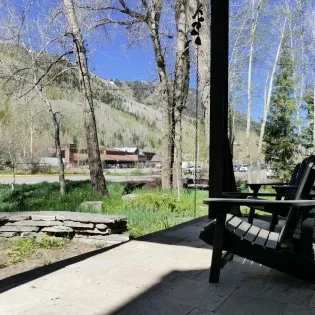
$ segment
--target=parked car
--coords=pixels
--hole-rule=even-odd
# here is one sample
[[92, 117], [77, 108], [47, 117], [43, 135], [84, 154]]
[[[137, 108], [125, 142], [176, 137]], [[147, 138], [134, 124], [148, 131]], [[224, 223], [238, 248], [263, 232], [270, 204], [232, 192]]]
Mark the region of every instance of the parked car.
[[275, 178], [276, 176], [275, 170], [269, 169], [267, 169], [266, 177], [269, 179]]
[[[188, 174], [194, 174], [195, 170], [195, 166], [189, 166], [184, 169], [184, 173], [185, 175]], [[198, 164], [196, 168], [198, 174], [199, 171], [200, 172], [201, 167], [200, 167]]]
[[247, 165], [249, 164], [245, 164], [241, 166], [239, 171], [241, 172], [245, 172], [248, 171], [249, 166]]
[[233, 170], [234, 172], [238, 172], [240, 169], [241, 165], [233, 165]]

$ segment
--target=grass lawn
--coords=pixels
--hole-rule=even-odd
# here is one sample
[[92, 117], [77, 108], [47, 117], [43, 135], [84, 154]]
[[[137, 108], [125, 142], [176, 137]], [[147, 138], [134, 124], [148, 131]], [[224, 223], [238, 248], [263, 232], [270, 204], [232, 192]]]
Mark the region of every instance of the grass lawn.
[[[59, 195], [59, 183], [44, 183], [28, 185], [27, 184], [17, 185], [13, 192], [10, 185], [0, 185], [0, 211], [37, 211], [41, 210], [70, 211], [87, 211], [80, 208], [80, 204], [84, 201], [103, 200], [103, 205], [102, 214], [114, 214], [127, 216], [131, 236], [136, 237], [167, 228], [186, 221], [192, 219], [194, 214], [194, 190], [184, 190], [180, 191], [180, 200], [178, 201], [176, 192], [166, 191], [159, 189], [137, 189], [131, 192], [140, 196], [133, 200], [123, 200], [122, 196], [130, 192], [128, 187], [124, 184], [114, 183], [108, 183], [108, 189], [110, 194], [110, 198], [95, 197], [92, 193], [89, 181], [67, 181], [67, 193], [64, 197]], [[207, 208], [203, 206], [202, 200], [207, 198], [207, 191], [197, 191], [197, 203], [196, 216], [198, 217], [207, 214]]]

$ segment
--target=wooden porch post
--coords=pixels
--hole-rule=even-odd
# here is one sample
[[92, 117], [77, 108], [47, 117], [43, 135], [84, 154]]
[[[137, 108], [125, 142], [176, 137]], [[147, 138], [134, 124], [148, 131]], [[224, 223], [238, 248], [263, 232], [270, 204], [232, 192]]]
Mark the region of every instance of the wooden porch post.
[[[229, 0], [211, 0], [211, 60], [210, 103], [210, 132], [209, 155], [209, 197], [221, 197], [223, 191], [235, 191], [236, 188], [232, 162], [232, 157], [228, 140], [228, 76], [229, 20]], [[215, 210], [209, 207], [209, 218], [215, 217]]]

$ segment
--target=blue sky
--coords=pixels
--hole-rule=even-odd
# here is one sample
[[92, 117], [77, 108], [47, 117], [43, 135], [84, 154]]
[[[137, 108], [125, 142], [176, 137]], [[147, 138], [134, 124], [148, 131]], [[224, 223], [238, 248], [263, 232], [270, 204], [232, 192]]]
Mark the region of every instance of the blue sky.
[[[118, 79], [124, 81], [132, 80], [157, 81], [157, 77], [156, 68], [152, 46], [149, 38], [144, 41], [137, 43], [128, 49], [127, 46], [131, 39], [127, 37], [124, 27], [108, 27], [107, 32], [102, 34], [98, 34], [91, 38], [90, 35], [87, 39], [89, 52], [89, 63], [91, 72], [105, 79]], [[252, 91], [253, 102], [252, 117], [257, 120], [262, 117], [263, 99], [263, 90], [265, 82], [266, 72], [269, 71], [274, 57], [274, 52], [277, 46], [279, 39], [279, 31], [273, 21], [272, 26], [265, 27], [271, 24], [267, 17], [263, 17], [260, 23], [260, 29], [266, 30], [266, 36], [268, 43], [259, 54], [255, 55], [255, 59], [253, 77], [253, 93]], [[242, 95], [237, 105], [237, 109], [246, 113], [247, 98], [246, 97], [246, 88], [247, 76], [245, 67], [242, 77], [243, 88], [237, 92], [237, 96]], [[196, 78], [192, 66], [191, 77], [191, 86], [195, 87]], [[49, 0], [52, 2], [45, 7], [41, 7], [41, 10], [49, 9], [52, 4], [56, 4], [58, 0]], [[39, 12], [34, 6], [34, 17]], [[12, 0], [16, 3], [20, 2], [17, 0]], [[168, 27], [170, 32], [174, 31]], [[169, 64], [172, 63], [171, 57]]]
[[[101, 46], [91, 51], [89, 56], [90, 68], [92, 72], [106, 79], [118, 79], [124, 81], [132, 81], [136, 80], [153, 81], [157, 79], [152, 49], [149, 42], [146, 46], [147, 48], [136, 46], [129, 49], [126, 47], [127, 41], [122, 37], [106, 42]], [[119, 37], [119, 32], [116, 36]]]

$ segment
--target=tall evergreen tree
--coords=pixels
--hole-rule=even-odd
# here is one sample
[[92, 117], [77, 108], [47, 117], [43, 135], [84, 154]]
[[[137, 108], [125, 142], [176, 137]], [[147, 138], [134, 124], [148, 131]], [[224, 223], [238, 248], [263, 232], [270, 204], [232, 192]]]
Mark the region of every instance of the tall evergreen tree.
[[288, 38], [286, 38], [283, 43], [276, 76], [275, 83], [272, 95], [269, 114], [267, 119], [264, 140], [265, 144], [264, 147], [265, 161], [269, 164], [271, 168], [275, 170], [278, 178], [282, 180], [288, 180], [294, 166], [294, 155], [296, 151], [298, 142], [296, 128], [293, 115], [294, 111], [295, 101], [293, 96], [293, 92], [295, 83], [293, 77], [293, 65], [288, 43]]
[[306, 125], [304, 129], [302, 140], [302, 143], [305, 148], [310, 149], [313, 155], [315, 151], [314, 142], [314, 95], [315, 93], [309, 87], [305, 93], [304, 97], [303, 97], [305, 104], [304, 103], [304, 108], [306, 111]]

